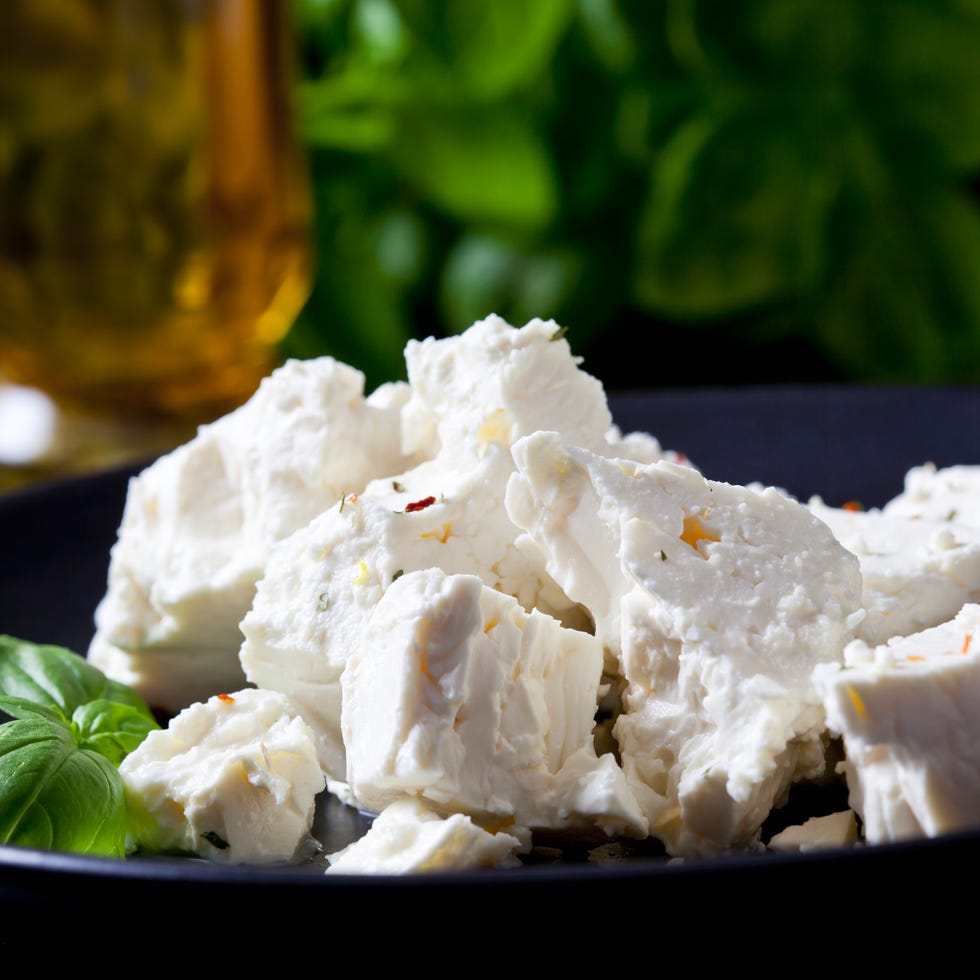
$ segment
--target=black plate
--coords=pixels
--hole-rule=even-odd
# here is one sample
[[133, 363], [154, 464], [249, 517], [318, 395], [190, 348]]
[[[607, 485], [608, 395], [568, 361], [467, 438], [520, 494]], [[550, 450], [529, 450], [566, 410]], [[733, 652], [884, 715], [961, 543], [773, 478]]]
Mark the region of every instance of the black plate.
[[[329, 919], [332, 929], [386, 918], [389, 934], [410, 908], [459, 922], [489, 901], [504, 920], [517, 916], [572, 916], [570, 924], [593, 919], [604, 906], [626, 915], [626, 896], [640, 896], [641, 915], [660, 931], [689, 923], [691, 915], [715, 917], [716, 925], [791, 924], [819, 913], [812, 903], [855, 890], [861, 907], [914, 899], [919, 918], [936, 906], [923, 906], [920, 892], [944, 886], [980, 856], [980, 832], [901, 844], [836, 849], [800, 855], [769, 853], [674, 863], [641, 848], [620, 859], [596, 861], [585, 852], [530, 863], [518, 869], [415, 876], [327, 876], [310, 868], [228, 867], [195, 860], [134, 858], [123, 862], [0, 846], [0, 921], [11, 923], [13, 913], [100, 918], [108, 907], [123, 911], [162, 901], [187, 917], [214, 922], [233, 908], [261, 908], [265, 926]], [[614, 415], [623, 430], [641, 429], [657, 436], [665, 448], [684, 451], [707, 477], [734, 483], [760, 482], [780, 486], [802, 499], [818, 493], [832, 506], [854, 499], [877, 506], [901, 491], [905, 471], [928, 460], [939, 466], [980, 463], [980, 392], [974, 389], [815, 386], [614, 393], [609, 396]], [[36, 489], [0, 499], [0, 631], [84, 652], [93, 633], [93, 609], [105, 590], [109, 549], [115, 538], [130, 474], [125, 470]], [[349, 817], [341, 811], [324, 810], [324, 834]]]

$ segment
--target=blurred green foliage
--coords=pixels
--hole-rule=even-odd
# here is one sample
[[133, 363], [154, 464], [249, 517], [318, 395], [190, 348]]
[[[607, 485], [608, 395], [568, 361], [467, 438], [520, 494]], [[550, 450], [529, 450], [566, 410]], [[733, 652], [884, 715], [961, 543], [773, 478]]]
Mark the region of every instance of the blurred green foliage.
[[[564, 323], [574, 350], [589, 359], [616, 342], [624, 357], [623, 385], [740, 381], [741, 366], [795, 337], [836, 377], [863, 381], [980, 382], [980, 3], [969, 0], [495, 0], [292, 0], [302, 69], [296, 96], [297, 125], [309, 154], [316, 210], [316, 281], [309, 301], [286, 344], [296, 357], [328, 352], [364, 370], [370, 386], [404, 374], [402, 350], [407, 338], [451, 334], [493, 311], [518, 325], [537, 315]], [[690, 354], [637, 358], [629, 343], [643, 338], [688, 341]], [[807, 365], [783, 363], [772, 369], [787, 380], [803, 375]]]

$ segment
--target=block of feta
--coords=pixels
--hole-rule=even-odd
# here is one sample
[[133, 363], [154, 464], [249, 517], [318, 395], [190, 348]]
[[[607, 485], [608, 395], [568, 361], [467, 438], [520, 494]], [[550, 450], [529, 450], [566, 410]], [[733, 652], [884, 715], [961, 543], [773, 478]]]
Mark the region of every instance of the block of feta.
[[856, 630], [856, 637], [871, 643], [881, 643], [894, 636], [911, 634], [950, 620], [966, 602], [980, 602], [980, 527], [876, 509], [858, 510], [830, 507], [817, 496], [807, 502], [811, 512], [829, 526], [840, 542], [858, 558], [863, 578], [862, 604], [867, 614]]
[[592, 611], [597, 638], [616, 652], [626, 684], [623, 712], [614, 726], [624, 769], [650, 823], [650, 830], [675, 857], [758, 847], [761, 827], [773, 807], [782, 803], [793, 781], [822, 773], [826, 746], [824, 709], [810, 676], [815, 663], [838, 663], [860, 610], [861, 578], [857, 560], [806, 507], [775, 488], [761, 490], [710, 481], [692, 468], [665, 461], [644, 465], [606, 458], [564, 443], [556, 433], [541, 432], [517, 442], [513, 450], [517, 468], [506, 495], [508, 513], [545, 557], [549, 571], [569, 595]]
[[[518, 329], [492, 316], [457, 336], [410, 343], [405, 350], [411, 398], [405, 409], [406, 425], [424, 445], [438, 444], [436, 456], [402, 472], [373, 480], [358, 494], [345, 498], [278, 546], [270, 557], [252, 606], [242, 622], [241, 662], [250, 683], [287, 693], [297, 701], [317, 733], [322, 765], [333, 780], [344, 779], [344, 748], [340, 730], [340, 673], [359, 643], [366, 619], [396, 574], [432, 567], [479, 576], [485, 584], [516, 597], [526, 609], [537, 608], [571, 626], [589, 626], [589, 617], [550, 577], [538, 555], [516, 547], [518, 533], [502, 503], [514, 466], [510, 451], [513, 441], [545, 424], [605, 454], [624, 446], [624, 437], [615, 430], [601, 385], [583, 371], [554, 324], [536, 320]], [[649, 439], [634, 439], [625, 444], [646, 455], [659, 449]]]
[[883, 509], [886, 513], [976, 526], [980, 525], [980, 465], [957, 465], [939, 468], [931, 462], [910, 469], [906, 474], [903, 491], [884, 505]]
[[345, 779], [345, 750], [340, 728], [340, 676], [347, 661], [359, 647], [368, 618], [397, 575], [432, 567], [479, 576], [485, 583], [519, 597], [523, 603], [583, 622], [585, 618], [563, 592], [513, 546], [516, 530], [509, 523], [501, 500], [512, 464], [502, 453], [494, 453], [472, 469], [406, 474], [383, 497], [379, 489], [345, 499], [273, 549], [251, 607], [243, 619], [240, 660], [248, 681], [259, 687], [282, 691], [294, 699], [315, 731], [321, 763], [332, 779]]
[[248, 608], [271, 546], [377, 475], [402, 469], [419, 458], [401, 453], [400, 412], [408, 397], [407, 384], [384, 385], [365, 399], [363, 374], [327, 357], [308, 361], [289, 361], [265, 379], [247, 404], [205, 427], [189, 442], [154, 462], [130, 482], [121, 525], [111, 553], [107, 590], [95, 613], [96, 631], [88, 657], [108, 675], [133, 687], [151, 704], [171, 712], [214, 693], [245, 685], [237, 654], [242, 639], [238, 624]]
[[488, 587], [473, 575], [450, 575], [432, 568], [403, 575], [389, 587], [368, 620], [358, 651], [349, 659], [342, 676], [342, 729], [347, 752], [347, 786], [360, 807], [377, 813], [406, 795], [422, 797], [438, 813], [466, 813], [484, 827], [571, 830], [605, 839], [612, 835], [647, 837], [647, 826], [614, 754], [596, 755], [593, 733], [603, 662], [602, 645], [589, 633], [562, 627], [555, 619], [536, 610], [527, 613], [515, 599]]
[[342, 850], [326, 856], [329, 864], [326, 874], [405, 874], [520, 866], [518, 854], [524, 848], [521, 840], [503, 831], [492, 833], [480, 827], [464, 814], [441, 815], [428, 808], [417, 797], [403, 797], [388, 807], [374, 819], [366, 834]]
[[800, 853], [822, 849], [844, 847], [857, 843], [859, 838], [857, 820], [853, 810], [847, 809], [833, 813], [812, 817], [799, 824], [789, 826], [773, 836], [768, 843], [768, 849], [774, 851]]
[[570, 438], [599, 449], [614, 425], [601, 382], [580, 368], [582, 359], [573, 355], [556, 322], [536, 319], [518, 328], [492, 314], [456, 336], [409, 341], [405, 349], [407, 375], [412, 394], [405, 411], [406, 428], [424, 448], [436, 442], [447, 455], [483, 458], [492, 444], [507, 448], [519, 437], [542, 428], [558, 428]]
[[857, 639], [845, 647], [843, 666], [821, 665], [814, 669], [814, 680], [824, 699], [829, 729], [842, 738], [845, 757], [839, 765], [847, 781], [850, 805], [861, 819], [864, 839], [871, 844], [937, 835], [976, 827], [980, 810], [980, 739], [976, 730], [980, 713], [980, 604], [966, 604], [950, 622], [873, 646]]
[[128, 848], [150, 853], [191, 854], [224, 863], [290, 863], [310, 857], [319, 848], [311, 833], [317, 795], [325, 789], [325, 779], [318, 763], [310, 729], [283, 695], [273, 692], [245, 689], [190, 705], [172, 718], [167, 728], [151, 732], [139, 747], [125, 758], [119, 768], [126, 793]]

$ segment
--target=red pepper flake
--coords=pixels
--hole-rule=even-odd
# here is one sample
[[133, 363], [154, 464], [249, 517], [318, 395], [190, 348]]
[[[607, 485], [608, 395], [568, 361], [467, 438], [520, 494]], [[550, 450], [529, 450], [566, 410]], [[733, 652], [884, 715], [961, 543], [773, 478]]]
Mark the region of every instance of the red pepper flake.
[[218, 699], [227, 703], [231, 703], [235, 700], [232, 696], [225, 693], [217, 694]]
[[842, 505], [842, 509], [847, 511], [858, 512], [863, 511], [863, 506], [859, 501], [851, 500], [846, 502]]
[[961, 654], [965, 655], [968, 651], [972, 640], [972, 634], [967, 634], [964, 639], [963, 645], [961, 650]]
[[408, 503], [405, 508], [405, 512], [407, 513], [420, 511], [436, 503], [436, 496], [429, 496], [427, 497], [415, 502]]

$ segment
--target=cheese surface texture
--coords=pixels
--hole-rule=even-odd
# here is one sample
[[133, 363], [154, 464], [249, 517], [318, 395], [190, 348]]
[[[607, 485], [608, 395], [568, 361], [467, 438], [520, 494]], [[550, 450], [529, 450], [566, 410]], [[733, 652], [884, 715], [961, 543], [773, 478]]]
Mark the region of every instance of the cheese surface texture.
[[[361, 373], [330, 358], [287, 362], [241, 407], [132, 479], [88, 659], [172, 716], [120, 765], [130, 813], [129, 843], [143, 852], [185, 854], [228, 863], [285, 864], [323, 860], [330, 875], [517, 868], [572, 845], [594, 861], [641, 854], [685, 861], [735, 852], [804, 851], [935, 835], [976, 825], [980, 804], [980, 765], [974, 719], [980, 715], [980, 467], [917, 467], [907, 473], [904, 491], [880, 509], [857, 511], [799, 499], [774, 486], [720, 483], [646, 432], [623, 432], [614, 422], [601, 383], [585, 371], [556, 323], [537, 319], [517, 328], [493, 314], [457, 335], [408, 342], [406, 377], [365, 396]], [[773, 815], [800, 783], [832, 783], [847, 791], [849, 808], [771, 833]], [[345, 817], [314, 838], [318, 797]]]
[[522, 840], [503, 831], [491, 833], [476, 825], [469, 817], [459, 813], [441, 817], [416, 798], [406, 797], [394, 802], [376, 817], [365, 835], [341, 851], [328, 855], [327, 874], [375, 873], [388, 874], [425, 873], [498, 867], [509, 868], [521, 864], [516, 855], [522, 848]]
[[824, 713], [809, 675], [815, 663], [838, 663], [859, 606], [861, 579], [857, 561], [806, 508], [777, 490], [757, 490], [709, 481], [690, 468], [663, 461], [644, 466], [605, 458], [565, 443], [554, 433], [540, 432], [513, 447], [518, 471], [508, 487], [507, 510], [546, 556], [547, 567], [566, 592], [593, 612], [597, 636], [618, 654], [625, 682], [624, 709], [614, 727], [626, 774], [655, 834], [678, 857], [754, 847], [764, 820], [796, 780], [821, 773], [824, 760]]
[[931, 462], [911, 468], [906, 474], [903, 491], [885, 504], [883, 509], [886, 513], [980, 526], [980, 465], [958, 465], [940, 468]]
[[863, 582], [862, 602], [866, 615], [857, 628], [857, 637], [872, 643], [883, 642], [893, 636], [906, 635], [949, 621], [966, 603], [980, 601], [980, 527], [956, 522], [909, 515], [897, 509], [886, 513], [880, 510], [855, 511], [829, 507], [817, 497], [808, 502], [809, 510], [828, 525], [841, 543], [859, 559]]
[[271, 546], [308, 522], [346, 492], [357, 489], [374, 476], [403, 468], [409, 459], [401, 453], [400, 411], [409, 393], [404, 383], [387, 384], [365, 399], [363, 374], [328, 357], [309, 361], [290, 361], [263, 380], [254, 396], [239, 409], [200, 429], [193, 440], [154, 462], [131, 481], [117, 540], [112, 549], [107, 591], [96, 612], [96, 633], [89, 652], [89, 660], [135, 689], [152, 705], [172, 712], [219, 691], [240, 687], [246, 682], [237, 656], [242, 639], [238, 624], [249, 607]]
[[591, 634], [565, 628], [541, 611], [526, 612], [516, 600], [484, 585], [473, 575], [448, 575], [435, 568], [406, 574], [390, 586], [369, 620], [360, 649], [347, 663], [342, 679], [342, 724], [347, 753], [347, 782], [360, 807], [379, 812], [405, 795], [423, 798], [437, 813], [466, 813], [484, 826], [558, 830], [574, 828], [605, 835], [647, 836], [646, 822], [613, 755], [596, 756], [593, 733], [603, 661], [603, 649]]
[[840, 764], [847, 782], [851, 806], [862, 819], [864, 837], [870, 844], [943, 834], [975, 827], [980, 809], [980, 741], [976, 733], [980, 709], [980, 605], [966, 604], [951, 621], [874, 647], [858, 640], [845, 647], [843, 668], [820, 666], [813, 675], [825, 701], [829, 728], [843, 739], [846, 759]]
[[517, 548], [518, 530], [503, 507], [507, 482], [513, 471], [512, 442], [548, 423], [571, 438], [605, 453], [631, 448], [647, 457], [663, 452], [655, 439], [622, 435], [612, 423], [602, 386], [582, 369], [564, 339], [555, 339], [556, 324], [537, 320], [517, 329], [493, 316], [455, 337], [409, 343], [405, 354], [412, 394], [403, 421], [407, 445], [438, 446], [435, 456], [414, 467], [370, 481], [361, 492], [339, 501], [281, 544], [271, 554], [251, 607], [241, 624], [244, 640], [239, 654], [247, 679], [256, 686], [282, 691], [297, 701], [316, 732], [322, 765], [334, 781], [345, 779], [345, 749], [340, 727], [340, 677], [345, 663], [357, 650], [367, 619], [397, 575], [432, 567], [448, 572], [475, 575], [487, 585], [572, 626], [589, 627], [589, 616], [552, 580], [538, 554]]
[[166, 729], [152, 732], [119, 766], [127, 798], [130, 845], [149, 852], [194, 854], [225, 863], [292, 863], [316, 850], [311, 833], [316, 797], [324, 788], [324, 777], [318, 763], [310, 730], [284, 697], [274, 692], [246, 689], [190, 705], [173, 718]]

